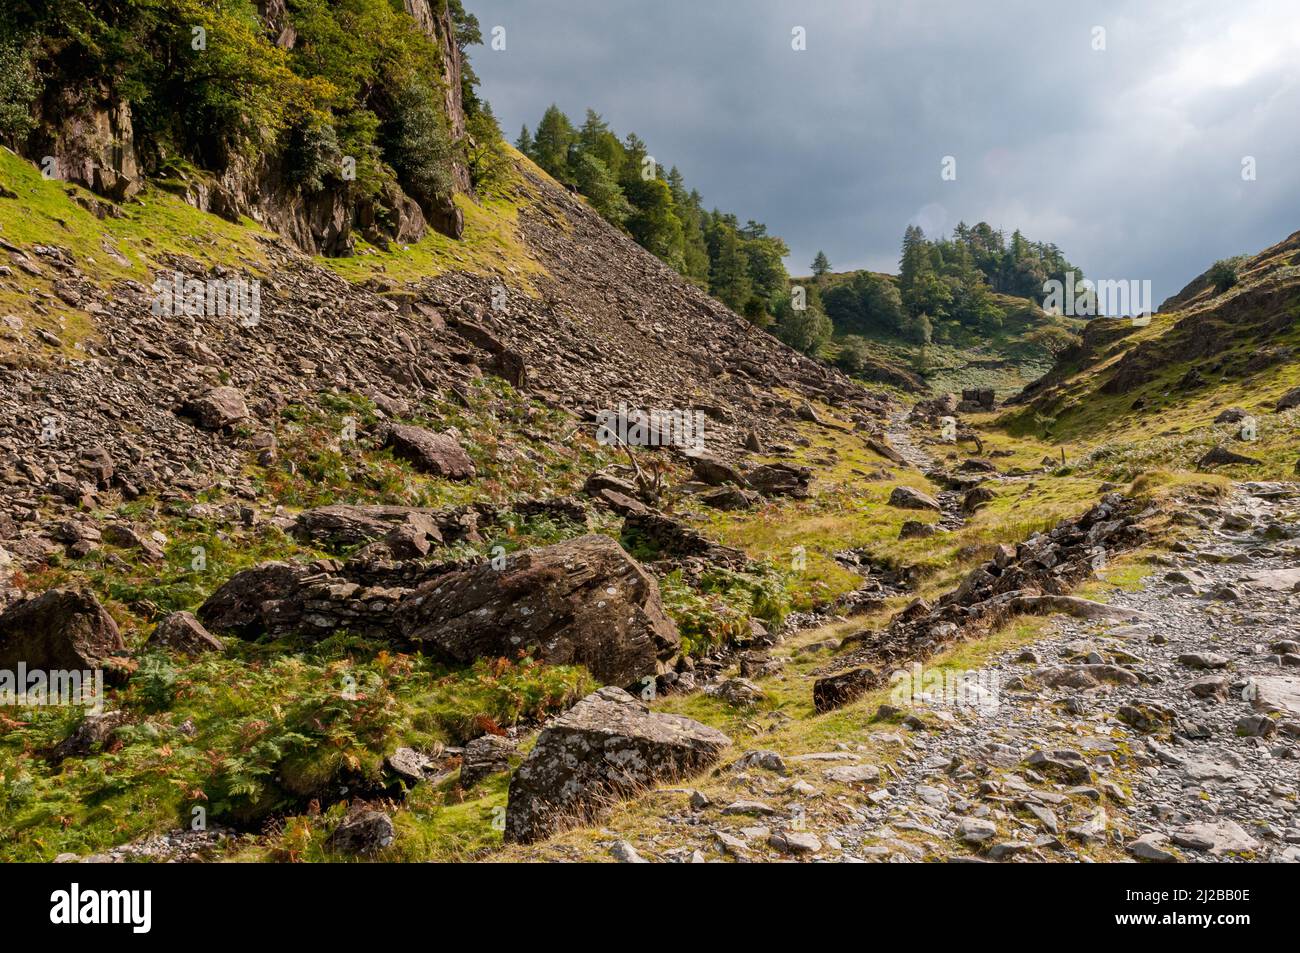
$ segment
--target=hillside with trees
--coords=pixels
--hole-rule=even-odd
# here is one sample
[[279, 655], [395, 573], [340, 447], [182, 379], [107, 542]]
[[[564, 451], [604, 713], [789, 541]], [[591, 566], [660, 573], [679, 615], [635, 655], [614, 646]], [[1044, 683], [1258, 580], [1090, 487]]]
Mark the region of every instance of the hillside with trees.
[[1085, 276], [1054, 244], [1027, 240], [1017, 229], [1008, 242], [1003, 233], [982, 222], [972, 227], [959, 223], [950, 238], [928, 239], [920, 227], [911, 224], [903, 235], [898, 276], [862, 270], [835, 274], [824, 251], [813, 260], [811, 277], [794, 281], [808, 285], [807, 297], [830, 324], [823, 347], [843, 369], [854, 374], [871, 355], [912, 367], [941, 391], [988, 385], [1005, 394], [1046, 371], [1056, 356], [1076, 342], [1084, 320], [1045, 312], [1042, 306], [1044, 281], [1080, 284]]
[[743, 226], [736, 215], [705, 207], [700, 192], [689, 188], [677, 166], [664, 167], [634, 132], [620, 138], [600, 115], [589, 108], [581, 126], [577, 126], [554, 104], [547, 109], [532, 132], [525, 125], [515, 145], [556, 180], [581, 193], [602, 217], [629, 233], [639, 243], [696, 285], [761, 327], [771, 326], [787, 293], [788, 275], [782, 259], [790, 253], [782, 239], [768, 233], [767, 226], [749, 219]]

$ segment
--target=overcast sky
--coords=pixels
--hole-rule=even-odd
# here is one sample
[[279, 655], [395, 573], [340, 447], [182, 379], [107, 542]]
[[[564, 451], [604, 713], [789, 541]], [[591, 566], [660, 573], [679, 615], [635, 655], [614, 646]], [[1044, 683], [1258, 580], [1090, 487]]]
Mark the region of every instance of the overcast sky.
[[[1300, 0], [1163, 0], [1159, 3], [1051, 0], [802, 0], [465, 0], [489, 43], [469, 51], [483, 87], [511, 141], [554, 100], [578, 124], [591, 106], [622, 136], [634, 130], [663, 165], [676, 165], [708, 205], [764, 222], [789, 243], [791, 273], [804, 274], [817, 249], [824, 249], [835, 267], [895, 271], [904, 226], [918, 222], [931, 235], [980, 220], [1057, 245], [1092, 278], [1152, 279], [1157, 304], [1220, 257], [1261, 250], [1300, 228]], [[940, 179], [944, 156], [956, 158], [956, 181]], [[489, 48], [494, 26], [504, 27], [505, 50]], [[1243, 157], [1254, 157], [1256, 180], [1243, 181]], [[793, 28], [806, 32], [806, 51], [792, 50]]]

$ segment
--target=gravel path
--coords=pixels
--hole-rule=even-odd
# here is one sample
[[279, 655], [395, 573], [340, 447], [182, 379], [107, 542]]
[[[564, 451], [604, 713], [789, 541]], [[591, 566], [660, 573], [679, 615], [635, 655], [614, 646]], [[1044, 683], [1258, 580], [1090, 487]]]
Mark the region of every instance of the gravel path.
[[1117, 593], [1111, 602], [1145, 614], [1137, 623], [1118, 625], [1059, 619], [1051, 635], [1028, 648], [1009, 652], [937, 691], [920, 671], [912, 701], [881, 728], [880, 740], [899, 746], [893, 776], [889, 767], [848, 822], [821, 832], [821, 840], [841, 847], [845, 859], [910, 860], [928, 858], [1080, 861], [1128, 856], [1155, 861], [1300, 860], [1300, 651], [1294, 588], [1300, 578], [1300, 493], [1294, 485], [1244, 485], [1226, 506], [1186, 514], [1203, 530], [1196, 543], [1169, 557], [1138, 591]]

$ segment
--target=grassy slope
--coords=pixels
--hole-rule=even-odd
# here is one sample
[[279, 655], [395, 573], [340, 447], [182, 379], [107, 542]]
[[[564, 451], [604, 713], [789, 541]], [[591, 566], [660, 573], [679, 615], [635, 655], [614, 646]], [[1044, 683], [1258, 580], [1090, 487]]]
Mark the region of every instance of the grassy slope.
[[[1241, 285], [1220, 296], [1207, 289], [1182, 302], [1177, 311], [1156, 314], [1150, 322], [1104, 352], [1100, 360], [1077, 369], [1058, 386], [1025, 407], [1008, 411], [997, 423], [1009, 433], [1034, 436], [1069, 446], [1072, 460], [1091, 455], [1089, 470], [1111, 479], [1127, 480], [1150, 470], [1190, 471], [1205, 452], [1217, 444], [1261, 461], [1261, 466], [1233, 466], [1222, 471], [1239, 478], [1286, 479], [1293, 477], [1300, 446], [1300, 412], [1274, 413], [1277, 397], [1300, 385], [1300, 362], [1293, 357], [1251, 373], [1243, 369], [1247, 361], [1268, 349], [1287, 346], [1300, 350], [1300, 269], [1295, 266], [1300, 239], [1293, 238], [1252, 258], [1243, 269]], [[1106, 393], [1105, 385], [1126, 355], [1142, 347], [1153, 354], [1156, 366], [1146, 381], [1121, 393]], [[1213, 425], [1220, 411], [1238, 406], [1257, 419], [1258, 441], [1239, 441], [1240, 425]], [[1186, 356], [1190, 337], [1212, 339], [1212, 356]], [[1179, 382], [1192, 370], [1206, 377], [1206, 386], [1181, 390]], [[1251, 305], [1257, 291], [1277, 289], [1264, 310]], [[1258, 323], [1276, 319], [1279, 326], [1266, 334], [1258, 331]]]
[[[399, 744], [457, 743], [482, 730], [481, 722], [507, 725], [565, 705], [592, 684], [585, 672], [506, 663], [449, 673], [418, 659], [397, 659], [344, 635], [323, 644], [258, 645], [231, 640], [224, 657], [197, 661], [146, 654], [129, 686], [112, 703], [130, 708], [139, 720], [112, 750], [54, 768], [42, 755], [80, 719], [80, 711], [8, 708], [0, 717], [0, 855], [12, 859], [50, 859], [62, 851], [90, 852], [187, 822], [193, 805], [205, 805], [218, 815], [217, 794], [277, 763], [271, 751], [299, 731], [295, 717], [318, 724], [299, 745], [298, 772], [308, 777], [330, 775], [342, 766], [372, 774], [381, 755]], [[482, 478], [471, 487], [430, 479], [385, 452], [338, 444], [344, 415], [373, 421], [374, 407], [361, 396], [343, 394], [318, 406], [290, 406], [280, 422], [282, 466], [263, 468], [251, 459], [245, 472], [267, 500], [293, 510], [335, 501], [443, 505], [574, 492], [586, 474], [609, 459], [591, 440], [572, 440], [570, 420], [520, 397], [499, 381], [484, 380], [473, 410], [430, 397], [411, 418], [461, 428]], [[36, 167], [0, 149], [0, 182], [18, 197], [0, 200], [0, 238], [17, 246], [54, 245], [70, 250], [80, 268], [107, 289], [123, 278], [148, 284], [170, 254], [258, 273], [265, 267], [260, 241], [268, 236], [250, 220], [238, 225], [198, 212], [164, 189], [149, 188], [115, 217], [97, 218], [91, 210], [101, 201], [75, 185], [43, 179]], [[109, 607], [132, 647], [140, 647], [153, 624], [168, 611], [193, 608], [234, 572], [265, 559], [310, 559], [323, 555], [262, 522], [247, 527], [225, 514], [240, 501], [216, 485], [191, 502], [169, 504], [149, 497], [127, 502], [109, 496], [95, 520], [117, 514], [148, 525], [168, 537], [163, 563], [147, 563], [133, 552], [106, 545], [82, 560], [56, 559], [19, 583], [38, 590], [65, 583], [89, 584]], [[514, 176], [480, 205], [465, 200], [466, 237], [460, 244], [434, 234], [408, 248], [362, 249], [356, 258], [321, 261], [353, 281], [410, 280], [450, 268], [495, 275], [527, 292], [530, 277], [543, 273], [516, 231], [518, 211], [530, 200], [522, 176]], [[49, 271], [37, 278], [15, 268], [0, 284], [0, 312], [21, 317], [24, 330], [0, 339], [0, 360], [30, 361], [32, 328], [57, 332], [69, 358], [95, 329], [93, 315], [66, 305], [53, 295]], [[443, 823], [473, 810], [445, 787], [415, 797], [401, 823], [421, 849], [459, 849], [466, 841]], [[359, 706], [335, 719], [320, 719], [348, 671], [373, 680], [378, 707]], [[579, 529], [534, 521], [515, 526], [482, 548], [518, 549], [575, 534]], [[425, 814], [438, 815], [438, 835], [425, 830]], [[195, 569], [194, 547], [202, 546], [206, 563]], [[446, 557], [472, 555], [463, 546]], [[298, 829], [284, 826], [286, 844]], [[615, 534], [616, 521], [597, 528]], [[188, 720], [195, 734], [178, 731]]]

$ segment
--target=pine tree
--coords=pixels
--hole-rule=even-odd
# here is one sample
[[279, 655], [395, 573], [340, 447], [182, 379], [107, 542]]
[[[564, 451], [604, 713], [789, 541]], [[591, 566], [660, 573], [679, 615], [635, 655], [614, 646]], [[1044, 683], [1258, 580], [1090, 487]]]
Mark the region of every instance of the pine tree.
[[621, 226], [633, 211], [616, 180], [598, 157], [588, 153], [580, 153], [572, 164], [578, 188], [598, 213], [613, 224]]
[[748, 271], [748, 259], [744, 252], [740, 238], [735, 228], [729, 223], [723, 221], [716, 223], [710, 243], [711, 260], [710, 279], [710, 292], [721, 301], [738, 312], [752, 296], [752, 286]]
[[516, 141], [515, 145], [519, 152], [532, 159], [534, 150], [534, 144], [532, 136], [529, 131], [528, 126], [524, 123], [520, 134]]
[[918, 226], [910, 225], [906, 228], [903, 240], [900, 267], [899, 287], [904, 303], [912, 313], [918, 313], [912, 308], [919, 287], [932, 270], [926, 241], [922, 229]]
[[570, 151], [576, 140], [576, 132], [568, 117], [553, 103], [545, 112], [537, 127], [534, 137], [534, 151], [532, 157], [543, 170], [559, 181], [570, 183], [574, 181], [570, 168]]
[[816, 255], [812, 263], [812, 270], [813, 276], [819, 278], [826, 274], [830, 271], [831, 267], [829, 260], [823, 251], [819, 250]]
[[592, 155], [598, 158], [617, 183], [622, 177], [623, 169], [626, 160], [626, 151], [603, 118], [593, 110], [588, 109], [584, 123], [577, 135], [576, 148], [579, 153]]

